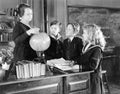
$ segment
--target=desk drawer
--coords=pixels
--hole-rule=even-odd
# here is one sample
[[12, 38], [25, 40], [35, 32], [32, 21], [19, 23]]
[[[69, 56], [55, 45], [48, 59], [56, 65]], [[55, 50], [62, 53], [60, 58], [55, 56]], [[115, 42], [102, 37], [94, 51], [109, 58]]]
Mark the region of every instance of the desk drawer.
[[19, 90], [15, 90], [7, 92], [6, 94], [58, 94], [58, 85], [59, 87], [58, 83], [55, 84], [47, 85], [35, 87], [30, 88], [26, 89]]
[[90, 90], [90, 74], [82, 74], [80, 75], [76, 75], [67, 77], [67, 80], [66, 78], [68, 85], [68, 90], [69, 94], [89, 94]]
[[22, 82], [7, 84], [0, 86], [0, 94], [61, 94], [58, 92], [62, 92], [59, 90], [61, 88], [61, 84], [60, 84], [62, 79], [60, 78], [62, 77], [55, 77], [57, 78], [52, 78], [37, 80]]
[[84, 90], [88, 88], [88, 80], [87, 79], [85, 80], [76, 81], [72, 82], [69, 82], [69, 91]]

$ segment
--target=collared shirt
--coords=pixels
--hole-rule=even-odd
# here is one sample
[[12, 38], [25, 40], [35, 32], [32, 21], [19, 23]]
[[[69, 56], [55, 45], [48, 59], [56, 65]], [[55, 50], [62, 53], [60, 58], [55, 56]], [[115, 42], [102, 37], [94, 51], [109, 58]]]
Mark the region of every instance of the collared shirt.
[[61, 38], [61, 34], [60, 36], [59, 32], [56, 38], [54, 35], [50, 35], [51, 37], [57, 40]]
[[73, 37], [68, 38], [72, 41], [74, 37]]

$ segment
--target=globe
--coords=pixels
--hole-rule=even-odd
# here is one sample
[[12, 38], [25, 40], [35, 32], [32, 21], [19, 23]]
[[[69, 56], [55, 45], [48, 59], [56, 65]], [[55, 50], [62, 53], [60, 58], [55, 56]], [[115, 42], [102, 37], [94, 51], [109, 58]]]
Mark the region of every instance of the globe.
[[43, 33], [33, 35], [30, 39], [29, 43], [32, 49], [36, 51], [44, 51], [49, 48], [50, 44], [50, 38], [46, 33], [42, 32]]

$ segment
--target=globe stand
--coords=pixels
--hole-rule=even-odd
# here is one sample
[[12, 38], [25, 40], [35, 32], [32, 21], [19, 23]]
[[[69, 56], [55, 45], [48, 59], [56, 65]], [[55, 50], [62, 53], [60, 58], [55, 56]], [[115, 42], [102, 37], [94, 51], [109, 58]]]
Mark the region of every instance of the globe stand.
[[36, 51], [38, 56], [38, 58], [34, 59], [37, 61], [46, 65], [44, 66], [47, 67], [45, 56], [44, 51], [48, 49], [50, 45], [50, 38], [46, 33], [42, 32], [41, 33], [33, 35], [30, 39], [29, 43], [32, 49]]
[[46, 64], [46, 61], [44, 51], [37, 51], [38, 58], [35, 59], [35, 61], [37, 61], [41, 63]]
[[46, 75], [53, 75], [53, 74], [50, 68], [47, 64], [45, 57], [44, 51], [38, 51], [37, 54], [38, 52], [38, 56], [37, 61], [43, 63], [41, 64], [45, 64], [45, 68], [47, 72], [46, 71]]

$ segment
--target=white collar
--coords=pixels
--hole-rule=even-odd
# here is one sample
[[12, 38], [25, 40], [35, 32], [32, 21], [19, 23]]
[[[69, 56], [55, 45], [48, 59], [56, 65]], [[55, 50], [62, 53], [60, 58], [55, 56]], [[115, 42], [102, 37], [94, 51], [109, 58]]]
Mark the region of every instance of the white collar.
[[61, 38], [61, 35], [58, 33], [57, 39], [54, 35], [51, 34], [50, 36], [55, 39], [57, 40]]
[[68, 38], [72, 41], [74, 37], [73, 37]]
[[87, 52], [91, 49], [95, 47], [99, 47], [102, 48], [98, 45], [93, 45], [90, 43], [89, 42], [85, 48], [83, 46], [82, 52], [83, 54]]
[[32, 27], [28, 24], [30, 23], [25, 23], [25, 22], [21, 20], [20, 22], [25, 25], [29, 27], [30, 28]]
[[87, 43], [89, 44], [85, 44], [82, 50], [83, 53], [85, 53], [91, 45], [91, 43]]

